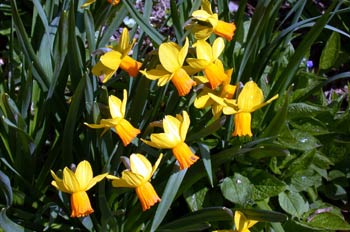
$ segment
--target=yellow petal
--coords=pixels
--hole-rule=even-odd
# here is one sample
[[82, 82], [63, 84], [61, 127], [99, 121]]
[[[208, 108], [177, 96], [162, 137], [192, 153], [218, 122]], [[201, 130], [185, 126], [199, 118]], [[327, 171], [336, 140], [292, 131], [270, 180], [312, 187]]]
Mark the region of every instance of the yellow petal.
[[207, 19], [208, 18], [212, 15], [207, 12], [208, 11], [202, 10], [197, 10], [192, 13], [192, 17], [193, 17], [198, 20], [202, 21], [206, 21]]
[[183, 115], [180, 127], [180, 137], [182, 142], [185, 141], [187, 135], [188, 129], [190, 125], [190, 119], [188, 113], [185, 111], [183, 111]]
[[188, 38], [186, 36], [185, 43], [181, 49], [180, 49], [178, 57], [178, 61], [181, 66], [182, 66], [184, 62], [188, 52], [189, 42]]
[[211, 48], [210, 44], [203, 40], [198, 40], [196, 43], [196, 54], [198, 59], [202, 59], [208, 61], [208, 62], [212, 62], [214, 60], [212, 54], [212, 46]]
[[[163, 77], [165, 77], [169, 78], [171, 75], [172, 74], [167, 71], [161, 66], [157, 66], [157, 67], [158, 68], [147, 71], [143, 71], [145, 70], [140, 71], [145, 77], [151, 80], [155, 80], [159, 79]], [[163, 86], [161, 85], [158, 83], [159, 86]], [[164, 85], [166, 84], [165, 82]]]
[[147, 158], [141, 154], [132, 154], [130, 157], [130, 169], [132, 172], [141, 175], [147, 182], [151, 177], [152, 170], [152, 166], [151, 164]]
[[85, 191], [86, 189], [86, 191], [93, 187], [96, 183], [102, 180], [106, 177], [108, 173], [106, 173], [98, 175], [91, 179], [87, 186], [86, 187]]
[[224, 40], [220, 37], [219, 37], [213, 42], [212, 51], [212, 56], [214, 60], [218, 59], [225, 47], [225, 45]]
[[77, 179], [73, 171], [68, 168], [66, 166], [63, 171], [63, 181], [68, 191], [69, 190], [71, 192], [78, 192], [83, 190], [80, 186], [80, 184]]
[[208, 94], [212, 90], [208, 88], [204, 88], [199, 94], [196, 98], [194, 102], [194, 106], [199, 109], [205, 108], [213, 104], [213, 101]]
[[130, 46], [129, 45], [129, 41], [130, 41], [128, 29], [125, 27], [124, 27], [122, 32], [118, 46], [118, 50], [122, 53], [125, 51], [128, 51]]
[[54, 179], [55, 180], [50, 183], [55, 187], [55, 188], [63, 192], [70, 193], [72, 192], [68, 189], [66, 187], [62, 179], [60, 179], [51, 169], [51, 174]]
[[93, 177], [93, 172], [90, 164], [88, 161], [84, 160], [85, 161], [82, 161], [78, 164], [76, 169], [75, 172], [75, 176], [81, 188], [85, 191], [86, 191], [86, 188], [90, 181]]
[[231, 41], [233, 37], [234, 33], [236, 29], [236, 27], [234, 23], [229, 23], [219, 20], [216, 22], [216, 26], [214, 26], [213, 31], [215, 34], [226, 39], [226, 40]]
[[154, 173], [157, 169], [162, 159], [163, 155], [161, 152], [157, 160], [154, 165], [153, 164], [151, 176], [153, 176]]
[[110, 51], [101, 56], [100, 60], [103, 65], [108, 68], [114, 70], [118, 69], [119, 65], [120, 65], [121, 59], [122, 54], [120, 52], [113, 50]]
[[201, 9], [205, 11], [209, 14], [211, 14], [209, 15], [213, 14], [211, 7], [211, 4], [209, 0], [202, 0], [201, 7]]
[[203, 70], [210, 62], [206, 60], [202, 59], [191, 58], [187, 58], [186, 61], [190, 66], [191, 67], [196, 70]]
[[248, 81], [244, 86], [237, 99], [239, 109], [243, 112], [252, 112], [252, 109], [262, 103], [264, 98], [262, 90], [258, 87], [256, 83], [252, 81]]
[[139, 62], [130, 57], [131, 56], [125, 55], [122, 60], [120, 64], [120, 68], [128, 73], [131, 77], [134, 77], [138, 74], [140, 67], [141, 69], [142, 63]]
[[110, 95], [109, 98], [109, 107], [110, 113], [113, 119], [114, 118], [124, 118], [124, 115], [121, 109], [122, 109], [122, 101], [118, 98], [116, 96]]
[[122, 141], [124, 146], [126, 146], [131, 143], [131, 142], [140, 132], [140, 130], [138, 129], [133, 127], [130, 122], [125, 119], [120, 119], [119, 123], [115, 126], [116, 132], [119, 136]]
[[145, 182], [144, 178], [141, 175], [134, 173], [128, 170], [124, 170], [122, 173], [122, 177], [120, 178], [114, 178], [112, 181], [112, 185], [115, 187], [120, 187], [135, 188]]
[[170, 134], [174, 136], [179, 138], [179, 135], [180, 121], [176, 118], [170, 115], [166, 115], [164, 118], [163, 123], [164, 132], [167, 134]]
[[81, 8], [84, 8], [90, 5], [96, 1], [97, 0], [87, 0], [82, 6], [81, 4]]
[[179, 53], [181, 48], [176, 43], [172, 42], [165, 42], [167, 43], [162, 43], [159, 48], [159, 58], [160, 62], [165, 69], [169, 72], [172, 73], [182, 66], [182, 64], [180, 64], [178, 59], [179, 57]]
[[263, 107], [264, 106], [271, 103], [271, 102], [275, 100], [280, 96], [277, 94], [268, 100], [267, 101], [255, 106], [255, 107], [252, 108], [252, 112]]

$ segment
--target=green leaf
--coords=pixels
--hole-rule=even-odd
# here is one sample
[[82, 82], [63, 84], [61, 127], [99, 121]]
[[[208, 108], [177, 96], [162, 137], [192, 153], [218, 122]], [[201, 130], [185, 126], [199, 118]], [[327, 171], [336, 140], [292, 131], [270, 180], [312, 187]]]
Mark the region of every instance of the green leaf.
[[231, 210], [227, 208], [223, 207], [212, 207], [210, 208], [206, 208], [189, 214], [189, 215], [166, 224], [160, 227], [157, 231], [162, 232], [170, 231], [173, 232], [180, 231], [178, 232], [187, 231], [201, 231], [210, 227], [210, 224], [207, 222], [222, 221], [233, 221], [233, 214]]
[[313, 186], [317, 188], [318, 187], [322, 184], [322, 177], [318, 174], [316, 173], [312, 170], [307, 169], [305, 170], [301, 170], [296, 172], [291, 178], [291, 188], [293, 188], [297, 191], [306, 191], [308, 188]]
[[256, 200], [262, 200], [271, 197], [276, 196], [280, 193], [286, 190], [287, 186], [286, 184], [275, 177], [269, 174], [262, 170], [252, 170], [254, 171], [249, 171], [249, 179], [254, 186], [253, 193], [253, 199]]
[[225, 178], [222, 184], [220, 185], [223, 196], [228, 200], [234, 203], [244, 206], [250, 203], [253, 193], [253, 186], [250, 182], [249, 179], [244, 176], [240, 175], [239, 173], [235, 173], [233, 177], [229, 177]]
[[164, 191], [162, 195], [162, 199], [158, 206], [152, 222], [151, 231], [155, 231], [158, 227], [164, 218], [168, 211], [176, 195], [177, 191], [179, 188], [186, 173], [187, 169], [184, 169], [184, 170], [176, 172], [170, 175]]
[[201, 157], [206, 171], [208, 176], [208, 178], [212, 187], [213, 187], [213, 180], [212, 167], [210, 154], [210, 150], [208, 146], [202, 143], [198, 143], [198, 144], [200, 151]]
[[283, 134], [282, 133], [278, 139], [278, 144], [285, 147], [285, 148], [289, 148], [301, 151], [308, 151], [319, 147], [320, 143], [317, 138], [313, 136], [309, 133], [298, 129], [295, 129], [291, 131], [288, 130], [290, 129], [286, 129], [286, 130]]
[[350, 230], [350, 226], [343, 218], [338, 215], [329, 212], [325, 212], [325, 213], [318, 214], [312, 218], [308, 224], [306, 225], [316, 228], [330, 230]]
[[195, 211], [202, 208], [203, 207], [203, 203], [208, 192], [208, 188], [205, 187], [201, 189], [200, 190], [193, 193], [186, 191], [184, 192], [184, 196], [187, 203], [192, 211]]
[[304, 200], [302, 196], [299, 193], [295, 192], [290, 191], [286, 192], [283, 192], [279, 194], [278, 199], [280, 205], [282, 209], [293, 216], [300, 218], [301, 218], [303, 214], [307, 212], [309, 210], [309, 206], [308, 202]]
[[279, 212], [269, 210], [253, 209], [239, 209], [239, 211], [243, 212], [245, 216], [246, 216], [250, 219], [259, 221], [264, 222], [262, 221], [271, 222], [282, 222], [287, 220], [287, 215]]
[[8, 207], [12, 204], [13, 196], [12, 189], [9, 177], [4, 173], [0, 170], [0, 189], [3, 193], [6, 204], [7, 208]]
[[312, 162], [314, 158], [315, 154], [315, 150], [311, 150], [311, 151], [306, 152], [299, 157], [294, 160], [290, 163], [289, 163], [288, 167], [283, 174], [283, 178], [289, 177], [293, 175], [297, 172], [299, 171], [308, 169]]
[[320, 59], [319, 64], [320, 69], [326, 70], [332, 67], [335, 63], [339, 54], [341, 45], [341, 42], [339, 33], [335, 32], [333, 32], [327, 42], [325, 47], [322, 52], [321, 55]]
[[6, 209], [4, 208], [3, 208], [0, 213], [0, 228], [4, 230], [6, 232], [21, 232], [28, 231], [21, 226], [15, 223], [7, 217], [6, 213]]

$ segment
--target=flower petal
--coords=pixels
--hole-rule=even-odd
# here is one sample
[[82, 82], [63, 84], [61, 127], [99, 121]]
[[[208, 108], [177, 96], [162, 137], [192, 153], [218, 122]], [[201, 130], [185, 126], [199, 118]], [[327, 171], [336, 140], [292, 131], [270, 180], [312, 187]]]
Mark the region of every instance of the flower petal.
[[218, 59], [225, 47], [225, 45], [224, 40], [220, 37], [219, 37], [213, 42], [212, 49], [212, 56], [214, 60]]
[[[112, 179], [112, 183], [113, 187], [120, 187], [135, 188], [138, 186], [139, 186], [145, 181], [143, 177], [141, 175], [134, 173], [133, 173], [129, 170], [124, 170], [122, 173], [122, 177], [120, 178], [117, 177]], [[107, 178], [109, 177], [108, 175]]]
[[183, 115], [180, 127], [180, 137], [182, 142], [184, 142], [186, 138], [189, 126], [190, 126], [190, 119], [188, 113], [185, 111], [183, 111]]
[[182, 66], [184, 62], [188, 52], [189, 42], [187, 36], [185, 42], [185, 43], [183, 47], [180, 50], [178, 56], [178, 61], [180, 65], [181, 66]]
[[147, 181], [151, 178], [152, 170], [152, 166], [150, 162], [146, 157], [141, 154], [132, 154], [130, 157], [130, 170], [134, 173], [141, 175]]
[[99, 182], [105, 178], [108, 174], [109, 173], [106, 173], [98, 175], [91, 179], [87, 186], [86, 187], [86, 191], [93, 187], [97, 182]]
[[162, 160], [163, 156], [163, 155], [161, 152], [157, 160], [154, 165], [153, 164], [151, 176], [153, 176], [154, 173], [157, 169], [159, 165], [161, 160]]
[[75, 176], [82, 190], [86, 191], [86, 188], [90, 181], [93, 177], [93, 172], [90, 164], [88, 161], [84, 160], [85, 161], [81, 161], [77, 166], [77, 167], [75, 171]]
[[264, 98], [263, 93], [262, 91], [254, 81], [248, 81], [244, 86], [237, 99], [239, 110], [245, 112], [252, 112], [252, 109], [262, 103]]
[[182, 66], [182, 64], [180, 64], [178, 59], [180, 51], [180, 46], [173, 42], [165, 42], [167, 43], [162, 43], [159, 48], [159, 58], [160, 62], [165, 69], [169, 72], [172, 73]]
[[117, 70], [121, 62], [121, 59], [122, 55], [120, 52], [113, 50], [110, 51], [101, 56], [100, 60], [103, 65], [108, 68], [113, 70]]
[[54, 180], [50, 183], [57, 189], [63, 192], [70, 193], [72, 192], [68, 189], [66, 187], [62, 179], [60, 178], [51, 170], [51, 172], [50, 170], [52, 176]]
[[69, 191], [72, 192], [76, 192], [83, 191], [83, 190], [80, 186], [80, 184], [75, 175], [73, 171], [66, 167], [65, 167], [63, 171], [63, 180], [64, 184]]
[[207, 61], [210, 62], [214, 61], [214, 59], [212, 55], [212, 48], [209, 43], [204, 40], [198, 40], [196, 43], [196, 54], [198, 59], [202, 59]]
[[124, 113], [123, 115], [121, 108], [122, 110], [122, 101], [118, 98], [116, 96], [110, 95], [109, 98], [109, 102], [108, 100], [110, 113], [113, 119], [114, 118], [124, 118]]

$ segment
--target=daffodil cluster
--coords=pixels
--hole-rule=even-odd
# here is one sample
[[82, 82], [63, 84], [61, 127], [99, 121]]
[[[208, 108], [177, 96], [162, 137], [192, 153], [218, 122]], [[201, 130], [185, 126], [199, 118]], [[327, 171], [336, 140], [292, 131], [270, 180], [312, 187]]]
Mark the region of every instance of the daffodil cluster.
[[[233, 136], [253, 136], [251, 125], [252, 112], [270, 103], [278, 97], [277, 95], [264, 102], [263, 92], [254, 81], [249, 81], [241, 86], [235, 85], [232, 79], [233, 69], [225, 67], [221, 59], [226, 43], [232, 40], [236, 28], [234, 22], [225, 22], [218, 19], [218, 14], [213, 13], [209, 0], [202, 0], [201, 9], [193, 12], [190, 21], [186, 28], [192, 32], [196, 40], [191, 44], [190, 40], [186, 38], [178, 43], [172, 42], [163, 42], [158, 49], [159, 63], [151, 68], [140, 69], [143, 64], [130, 56], [136, 40], [130, 39], [128, 30], [124, 28], [119, 41], [116, 45], [102, 49], [103, 53], [91, 70], [92, 74], [100, 80], [100, 84], [104, 85], [117, 74], [119, 68], [132, 77], [136, 77], [139, 72], [146, 78], [157, 82], [157, 86], [161, 87], [171, 82], [180, 97], [185, 97], [192, 92], [195, 97], [193, 105], [198, 110], [211, 110], [214, 118], [218, 118], [222, 115], [234, 115], [234, 127]], [[127, 116], [128, 92], [124, 88], [123, 93], [123, 100], [113, 95], [109, 95], [108, 100], [109, 114], [98, 122], [91, 123], [85, 122], [86, 126], [93, 129], [103, 129], [101, 136], [109, 130], [114, 131], [125, 147], [131, 144], [138, 146], [141, 142], [154, 148], [170, 150], [177, 162], [180, 170], [189, 168], [200, 159], [186, 139], [191, 123], [190, 116], [185, 109], [174, 115], [162, 114], [157, 123], [153, 122], [147, 127], [153, 129], [154, 125], [158, 126], [164, 131], [160, 133], [142, 134], [140, 125], [132, 125]], [[126, 169], [122, 171], [121, 176], [115, 175], [103, 174], [93, 177], [91, 165], [86, 161], [81, 161], [75, 170], [64, 168], [62, 178], [51, 172], [53, 178], [52, 185], [61, 191], [71, 194], [72, 217], [81, 217], [91, 214], [93, 210], [86, 192], [99, 181], [106, 177], [111, 181], [113, 187], [122, 188], [134, 188], [144, 212], [161, 200], [152, 184], [151, 180], [164, 156], [161, 152], [153, 165], [143, 154], [135, 153], [123, 158]], [[234, 219], [237, 232], [249, 232], [249, 228], [257, 222], [249, 220], [237, 210]], [[95, 1], [87, 0], [82, 7], [87, 7]], [[112, 5], [116, 5], [120, 1], [109, 1]], [[193, 49], [193, 53], [189, 54], [189, 49]], [[141, 133], [140, 140], [136, 139]]]

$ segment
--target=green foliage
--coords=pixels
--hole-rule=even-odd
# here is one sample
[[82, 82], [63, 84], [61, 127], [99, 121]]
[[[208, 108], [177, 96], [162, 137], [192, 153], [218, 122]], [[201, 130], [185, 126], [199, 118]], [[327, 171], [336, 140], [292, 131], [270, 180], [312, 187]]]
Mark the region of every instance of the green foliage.
[[[180, 96], [172, 83], [161, 86], [139, 73], [133, 78], [121, 69], [107, 82], [103, 83], [91, 71], [108, 47], [116, 45], [115, 37], [120, 37], [120, 29], [128, 26], [130, 38], [138, 38], [129, 56], [142, 63], [141, 70], [151, 70], [159, 63], [158, 50], [162, 43], [172, 41], [182, 46], [186, 37], [191, 41], [188, 57], [195, 58], [194, 35], [187, 29], [192, 13], [200, 8], [201, 1], [170, 1], [166, 9], [155, 14], [162, 1], [144, 1], [122, 0], [114, 7], [104, 0], [96, 2], [86, 8], [81, 8], [83, 0], [25, 1], [10, 0], [0, 3], [0, 142], [0, 231], [66, 231], [70, 230], [99, 231], [206, 231], [235, 228], [233, 219], [235, 210], [243, 212], [247, 219], [260, 221], [250, 230], [255, 231], [329, 231], [350, 230], [348, 208], [349, 203], [350, 111], [349, 103], [350, 47], [349, 1], [316, 1], [325, 3], [319, 5], [313, 1], [239, 1], [238, 11], [229, 11], [229, 1], [211, 1], [211, 7], [221, 20], [235, 23], [236, 29], [233, 39], [225, 42], [225, 47], [220, 58], [226, 70], [234, 68], [230, 83], [239, 86], [253, 80], [262, 89], [265, 101], [279, 93], [278, 99], [251, 114], [253, 137], [232, 136], [235, 116], [225, 115], [214, 118], [210, 108], [198, 109], [193, 104], [203, 85], [198, 84], [187, 96]], [[82, 218], [69, 218], [71, 204], [69, 194], [59, 191], [51, 185], [52, 178], [50, 170], [60, 174], [64, 168], [73, 166], [83, 160], [89, 160], [95, 176], [105, 172], [120, 177], [124, 167], [122, 160], [134, 153], [144, 154], [153, 165], [161, 152], [165, 154], [151, 181], [161, 201], [144, 212], [134, 191], [126, 188], [113, 188], [110, 180], [103, 180], [88, 191], [94, 213]], [[163, 132], [158, 123], [167, 115], [175, 116], [183, 111], [187, 111], [191, 122], [185, 142], [200, 159], [187, 169], [181, 170], [170, 149], [159, 149], [148, 146], [141, 139], [149, 140], [150, 134]], [[121, 99], [124, 88], [128, 94], [125, 118], [142, 132], [126, 147], [112, 128], [104, 132], [87, 127], [84, 123], [99, 123], [101, 119], [111, 118], [107, 97], [113, 95]], [[217, 35], [211, 35], [208, 40], [211, 45]], [[135, 6], [142, 3], [142, 10]]]

